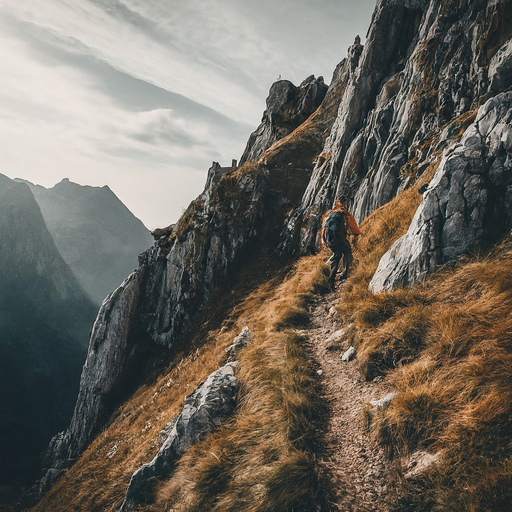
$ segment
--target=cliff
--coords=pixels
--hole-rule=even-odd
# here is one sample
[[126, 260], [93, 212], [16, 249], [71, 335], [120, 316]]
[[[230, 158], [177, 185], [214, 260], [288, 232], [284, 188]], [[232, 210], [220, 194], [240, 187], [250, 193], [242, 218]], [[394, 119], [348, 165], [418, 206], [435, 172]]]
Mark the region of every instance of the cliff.
[[101, 307], [91, 334], [88, 354], [81, 378], [80, 393], [69, 429], [54, 438], [45, 459], [46, 476], [42, 483], [42, 491], [83, 451], [124, 397], [143, 377], [140, 372], [144, 362], [162, 347], [173, 350], [176, 337], [192, 320], [197, 312], [220, 290], [226, 290], [230, 280], [255, 252], [262, 254], [276, 246], [286, 213], [300, 200], [311, 174], [314, 158], [318, 154], [335, 118], [340, 90], [344, 87], [349, 71], [348, 59], [336, 72], [323, 104], [303, 126], [266, 150], [257, 164], [247, 163], [239, 167], [222, 167], [215, 161], [209, 170], [204, 192], [189, 206], [175, 227], [156, 232], [158, 239], [154, 246], [139, 257], [139, 268], [124, 281], [118, 289], [107, 297]]
[[[427, 342], [423, 333], [435, 332], [416, 308], [400, 316], [408, 295], [372, 295], [429, 278], [432, 271], [480, 248], [489, 248], [509, 231], [511, 218], [510, 137], [512, 75], [510, 43], [512, 32], [510, 0], [493, 2], [456, 0], [380, 0], [377, 4], [364, 48], [357, 39], [338, 68], [320, 106], [320, 79], [310, 78], [298, 88], [282, 80], [272, 87], [262, 124], [251, 136], [240, 167], [222, 167], [216, 163], [210, 168], [204, 192], [192, 203], [174, 228], [162, 230], [154, 247], [141, 255], [139, 268], [103, 303], [92, 332], [77, 405], [69, 429], [52, 440], [46, 461], [47, 476], [43, 482], [43, 491], [88, 445], [126, 397], [128, 381], [133, 388], [145, 378], [140, 371], [158, 346], [168, 355], [177, 354], [176, 340], [206, 307], [212, 307], [230, 288], [232, 278], [263, 256], [281, 257], [283, 266], [293, 257], [317, 251], [321, 215], [337, 197], [343, 200], [361, 222], [367, 218], [366, 237], [356, 277], [347, 283], [345, 313], [354, 322], [344, 326], [346, 337], [362, 348], [359, 362], [368, 380], [413, 361]], [[267, 337], [278, 340], [275, 350], [285, 350], [272, 364], [283, 364], [264, 375], [279, 375], [289, 362], [288, 346], [305, 358], [295, 333], [279, 334], [282, 329], [298, 327], [307, 315], [305, 305], [316, 285], [295, 289], [295, 304], [286, 310], [286, 321], [273, 309], [251, 319], [260, 326], [260, 342], [265, 345]], [[284, 444], [310, 479], [310, 447], [291, 434]], [[211, 466], [196, 470], [211, 484], [202, 483], [222, 502], [236, 477], [230, 468], [221, 489], [210, 490], [217, 463], [208, 457]], [[291, 385], [301, 405], [283, 398], [287, 429], [309, 402], [301, 387]], [[254, 483], [249, 494], [279, 501], [284, 496], [268, 484], [264, 492]], [[237, 433], [250, 439], [232, 457], [240, 457], [254, 440], [241, 425]], [[274, 447], [258, 460], [262, 467], [272, 467]], [[261, 349], [262, 364], [271, 365], [271, 348]], [[412, 298], [416, 307], [433, 300], [419, 293]], [[298, 429], [313, 446], [305, 419]], [[219, 461], [230, 445], [218, 442]], [[303, 414], [313, 424], [319, 411], [312, 406], [311, 415]], [[287, 496], [288, 510], [294, 509], [294, 496]], [[270, 293], [264, 296], [271, 301], [286, 300]], [[246, 380], [256, 387], [249, 369]], [[242, 482], [230, 499], [245, 488]], [[280, 386], [288, 377], [275, 377]], [[272, 286], [272, 275], [262, 285]], [[253, 389], [244, 390], [255, 401]], [[245, 458], [245, 472], [252, 471]], [[250, 361], [259, 368], [256, 355]], [[244, 401], [239, 414], [247, 412]]]
[[[509, 40], [511, 36], [510, 2], [462, 1], [440, 1], [420, 2], [399, 0], [378, 2], [358, 67], [349, 82], [341, 101], [337, 118], [300, 205], [289, 219], [286, 231], [289, 240], [286, 244], [290, 251], [306, 253], [316, 248], [319, 215], [327, 209], [336, 197], [344, 200], [360, 221], [373, 211], [388, 202], [401, 190], [412, 185], [430, 166], [437, 166], [449, 151], [455, 151], [466, 128], [473, 123], [478, 109], [485, 101], [510, 87], [510, 53]], [[446, 219], [446, 214], [440, 216], [431, 236], [441, 240], [434, 266], [484, 242], [483, 232], [490, 233], [488, 238], [495, 240], [506, 228], [510, 214], [507, 200], [501, 197], [500, 185], [485, 182], [490, 194], [495, 194], [498, 202], [496, 212], [482, 211], [485, 221], [482, 232], [461, 248], [445, 250], [442, 232]], [[485, 138], [480, 144], [481, 155], [476, 155], [471, 165], [489, 168], [500, 149], [493, 149], [488, 157], [491, 141]], [[507, 124], [507, 96], [500, 96], [492, 105], [496, 125]], [[458, 224], [457, 229], [470, 229], [471, 213], [458, 206], [454, 209], [468, 221]], [[424, 274], [414, 271], [408, 278], [413, 281]], [[444, 163], [437, 176], [444, 172]]]

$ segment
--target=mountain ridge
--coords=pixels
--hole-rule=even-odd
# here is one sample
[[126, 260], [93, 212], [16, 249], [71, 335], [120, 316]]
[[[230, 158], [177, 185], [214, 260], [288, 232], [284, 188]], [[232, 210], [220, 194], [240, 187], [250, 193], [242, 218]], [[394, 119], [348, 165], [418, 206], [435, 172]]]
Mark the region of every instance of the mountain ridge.
[[[89, 349], [88, 362], [82, 378], [81, 393], [70, 428], [50, 446], [49, 465], [61, 474], [86, 447], [110, 415], [123, 401], [107, 404], [106, 396], [125, 377], [127, 362], [138, 346], [160, 345], [173, 353], [175, 336], [187, 328], [217, 290], [221, 290], [228, 276], [244, 268], [247, 253], [265, 249], [286, 264], [298, 256], [317, 251], [321, 215], [337, 197], [343, 200], [362, 222], [366, 217], [374, 246], [368, 249], [370, 262], [361, 263], [357, 276], [360, 281], [346, 284], [358, 291], [361, 304], [370, 301], [368, 324], [378, 329], [389, 314], [403, 332], [403, 338], [386, 338], [386, 331], [373, 333], [376, 349], [365, 347], [364, 337], [352, 336], [363, 349], [359, 364], [389, 369], [392, 364], [405, 364], [416, 356], [426, 340], [400, 316], [402, 286], [425, 280], [440, 266], [499, 240], [508, 233], [512, 216], [509, 141], [511, 107], [508, 89], [512, 86], [512, 77], [507, 70], [512, 61], [509, 43], [512, 32], [510, 0], [496, 2], [379, 0], [374, 13], [364, 49], [356, 42], [340, 65], [321, 105], [298, 127], [278, 140], [268, 137], [268, 124], [257, 130], [251, 145], [258, 148], [258, 161], [248, 161], [239, 167], [222, 167], [216, 163], [210, 168], [204, 192], [193, 202], [173, 229], [166, 230], [156, 246], [142, 255], [139, 268], [101, 309]], [[391, 244], [411, 226], [410, 234], [404, 235], [402, 257], [433, 252], [426, 265], [410, 265], [411, 272], [405, 280], [402, 273], [384, 279], [386, 285], [373, 291], [398, 292], [396, 302], [379, 314], [381, 297], [367, 288], [378, 267], [377, 254], [387, 272], [393, 272], [397, 248]], [[293, 328], [303, 324], [309, 287], [297, 296], [282, 327], [293, 338]], [[222, 490], [197, 479], [215, 496], [204, 498], [223, 501], [235, 477], [227, 468]], [[490, 206], [485, 197], [501, 186], [497, 207]], [[388, 210], [392, 207], [400, 208], [401, 219], [394, 219]], [[267, 328], [286, 345], [279, 334], [281, 327], [274, 325]], [[122, 362], [111, 365], [106, 379], [105, 358]], [[101, 393], [91, 398], [97, 379], [102, 383]], [[443, 207], [428, 209], [435, 196]], [[310, 460], [301, 450], [304, 471]], [[430, 332], [420, 313], [418, 325]], [[423, 197], [414, 187], [421, 185], [426, 191]], [[287, 510], [292, 510], [293, 497], [289, 497]], [[350, 310], [348, 314], [357, 321], [357, 312]], [[113, 357], [119, 349], [126, 358]], [[492, 237], [485, 237], [492, 224]], [[209, 469], [200, 472], [206, 480]], [[272, 462], [267, 463], [271, 480]], [[376, 377], [368, 369], [367, 378]], [[232, 505], [228, 510], [242, 510]]]
[[46, 227], [39, 207], [29, 187], [13, 181], [0, 174], [0, 233], [2, 240], [0, 251], [0, 281], [2, 292], [0, 300], [0, 374], [2, 419], [1, 423], [2, 481], [25, 485], [37, 476], [40, 453], [52, 435], [68, 422], [78, 390], [80, 370], [85, 360], [89, 329], [95, 314], [95, 308], [60, 255]]
[[47, 226], [59, 251], [76, 276], [81, 285], [96, 304], [100, 305], [104, 298], [118, 287], [124, 279], [137, 265], [137, 255], [147, 249], [153, 242], [149, 232], [144, 226], [117, 197], [108, 186], [98, 187], [78, 185], [66, 178], [49, 189], [23, 180], [31, 189], [40, 207]]

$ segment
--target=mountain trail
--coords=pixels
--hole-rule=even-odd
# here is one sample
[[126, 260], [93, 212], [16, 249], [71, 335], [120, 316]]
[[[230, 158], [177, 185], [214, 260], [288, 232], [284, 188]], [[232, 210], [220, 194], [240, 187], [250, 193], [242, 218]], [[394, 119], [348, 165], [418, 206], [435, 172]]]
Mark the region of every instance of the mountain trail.
[[341, 323], [336, 313], [331, 309], [337, 298], [336, 292], [316, 296], [310, 306], [311, 323], [307, 332], [319, 370], [330, 415], [324, 439], [324, 451], [319, 455], [320, 465], [330, 480], [333, 502], [331, 511], [386, 512], [390, 510], [389, 499], [390, 483], [388, 462], [379, 446], [372, 439], [364, 424], [363, 409], [370, 401], [379, 400], [391, 391], [390, 386], [382, 382], [366, 382], [358, 368], [356, 359], [346, 362], [342, 360], [343, 353], [350, 347], [335, 342], [342, 337], [334, 333], [341, 329]]

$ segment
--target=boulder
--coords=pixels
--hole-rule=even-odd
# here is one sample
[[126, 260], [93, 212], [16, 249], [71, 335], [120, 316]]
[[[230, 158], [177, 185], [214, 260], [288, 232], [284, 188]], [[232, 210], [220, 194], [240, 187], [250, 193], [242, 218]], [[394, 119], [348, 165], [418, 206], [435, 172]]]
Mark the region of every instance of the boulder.
[[512, 211], [512, 92], [500, 94], [486, 102], [479, 110], [475, 121], [465, 132], [460, 142], [445, 152], [440, 165], [423, 196], [423, 200], [416, 212], [407, 233], [395, 242], [382, 258], [369, 286], [372, 292], [388, 291], [423, 279], [438, 266], [453, 261], [459, 256], [487, 243], [495, 242], [511, 225]]
[[134, 510], [137, 506], [151, 499], [151, 486], [155, 479], [162, 479], [168, 477], [174, 469], [177, 460], [188, 446], [201, 440], [211, 431], [219, 426], [234, 411], [237, 381], [235, 375], [237, 363], [231, 362], [214, 372], [190, 395], [185, 398], [185, 406], [173, 425], [171, 430], [159, 451], [152, 461], [144, 465], [132, 475], [120, 512], [126, 512]]

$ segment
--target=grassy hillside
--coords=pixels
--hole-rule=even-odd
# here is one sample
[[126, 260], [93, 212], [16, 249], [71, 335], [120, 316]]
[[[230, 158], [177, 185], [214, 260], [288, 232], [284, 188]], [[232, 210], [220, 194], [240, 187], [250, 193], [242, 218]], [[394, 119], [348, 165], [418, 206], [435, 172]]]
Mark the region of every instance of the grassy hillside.
[[[317, 257], [315, 266], [307, 258], [296, 267], [265, 274], [261, 269], [253, 269], [263, 282], [247, 294], [225, 317], [223, 322], [215, 329], [204, 328], [196, 333], [192, 350], [178, 355], [156, 379], [149, 379], [128, 402], [116, 411], [109, 425], [65, 476], [61, 479], [34, 509], [38, 511], [49, 510], [114, 510], [120, 504], [132, 473], [143, 463], [152, 458], [158, 449], [159, 431], [181, 410], [183, 398], [225, 360], [225, 350], [244, 326], [248, 324], [255, 340], [240, 358], [241, 404], [233, 422], [187, 453], [173, 479], [156, 491], [156, 504], [178, 501], [191, 510], [206, 510], [218, 503], [231, 503], [229, 510], [252, 510], [239, 499], [243, 494], [249, 501], [266, 494], [267, 510], [272, 510], [276, 501], [284, 509], [294, 508], [301, 503], [307, 503], [306, 510], [315, 499], [319, 484], [314, 462], [315, 430], [323, 415], [324, 408], [316, 388], [315, 375], [306, 344], [293, 328], [307, 321], [306, 302], [309, 296], [322, 288], [325, 278]], [[216, 312], [209, 310], [204, 315], [213, 319]], [[246, 275], [241, 277], [239, 286], [243, 288]]]
[[[460, 259], [453, 267], [440, 269], [438, 273], [422, 284], [388, 293], [373, 294], [368, 291], [368, 284], [381, 256], [396, 237], [404, 232], [419, 197], [415, 188], [403, 193], [393, 201], [370, 216], [363, 225], [363, 236], [357, 252], [358, 265], [340, 295], [339, 312], [353, 343], [358, 349], [358, 359], [361, 370], [368, 380], [382, 375], [393, 384], [398, 394], [387, 410], [366, 417], [374, 434], [395, 463], [396, 478], [395, 501], [398, 511], [504, 511], [512, 508], [512, 432], [510, 428], [512, 417], [512, 343], [512, 236], [507, 236], [496, 248]], [[423, 464], [415, 465], [413, 460], [421, 460]]]
[[[359, 365], [367, 380], [381, 376], [393, 384], [399, 393], [388, 409], [362, 417], [394, 463], [395, 472], [391, 495], [397, 510], [501, 511], [510, 509], [512, 492], [511, 476], [512, 354], [510, 339], [512, 328], [512, 237], [486, 253], [471, 255], [414, 287], [373, 295], [367, 287], [382, 255], [405, 232], [421, 199], [416, 189], [431, 178], [438, 164], [433, 164], [417, 183], [364, 221], [351, 277], [340, 291], [338, 313], [350, 342], [356, 346]], [[212, 306], [186, 335], [193, 339], [191, 348], [165, 364], [115, 413], [106, 429], [34, 510], [39, 511], [113, 511], [120, 504], [133, 471], [153, 457], [159, 446], [159, 432], [181, 409], [184, 397], [225, 360], [225, 349], [246, 324], [252, 330], [253, 342], [240, 354], [240, 402], [233, 420], [186, 452], [170, 480], [155, 484], [153, 502], [140, 509], [149, 512], [169, 510], [192, 511], [307, 511], [328, 508], [329, 494], [315, 460], [328, 411], [322, 401], [321, 385], [303, 329], [308, 325], [307, 301], [325, 288], [325, 253], [301, 259], [295, 266], [264, 272], [266, 261], [242, 275], [227, 304]], [[410, 455], [428, 462], [414, 470]]]

